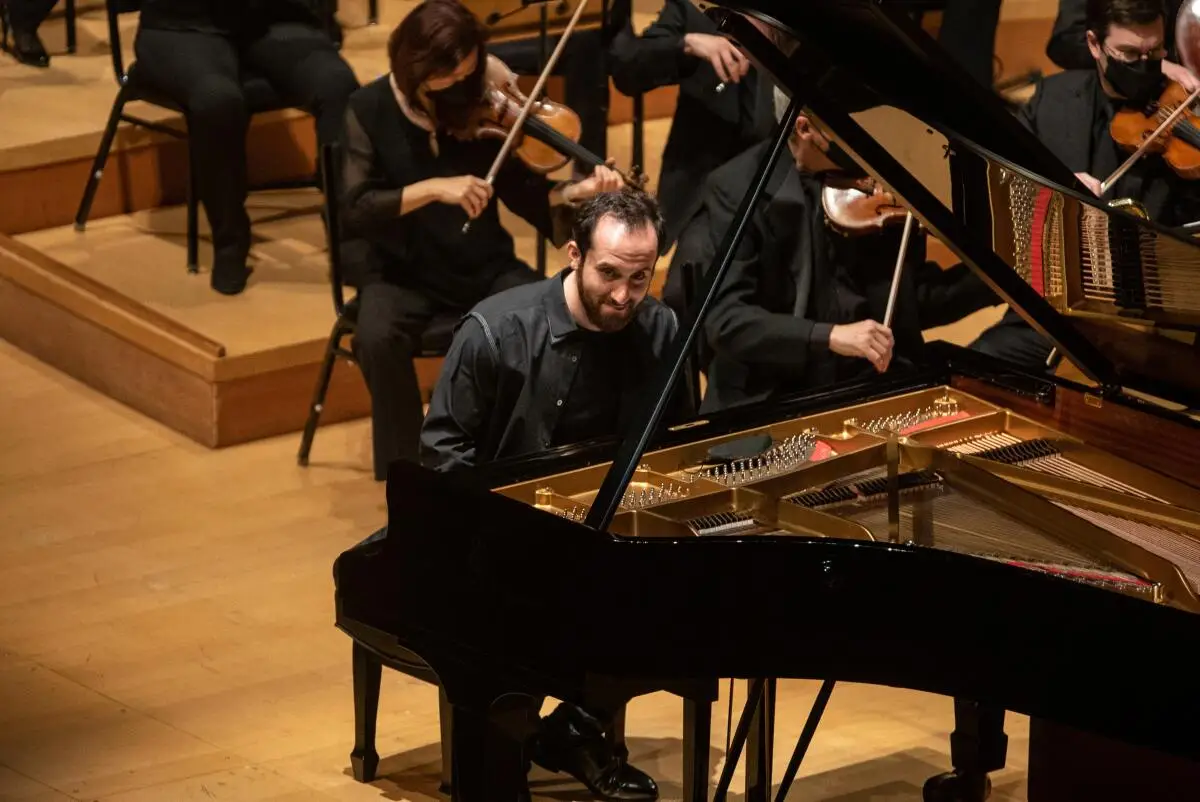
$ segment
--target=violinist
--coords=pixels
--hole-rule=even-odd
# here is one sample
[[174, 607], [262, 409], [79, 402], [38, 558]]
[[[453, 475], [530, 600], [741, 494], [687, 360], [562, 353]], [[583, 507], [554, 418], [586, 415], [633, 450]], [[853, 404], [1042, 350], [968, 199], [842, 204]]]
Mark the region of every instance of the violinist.
[[360, 302], [355, 347], [372, 399], [374, 463], [376, 480], [385, 480], [389, 463], [399, 459], [417, 462], [423, 411], [413, 360], [423, 333], [435, 317], [462, 315], [484, 298], [509, 287], [536, 281], [540, 276], [516, 256], [512, 235], [501, 224], [497, 201], [532, 224], [557, 245], [564, 244], [571, 228], [572, 204], [622, 184], [619, 174], [601, 164], [584, 181], [556, 184], [510, 155], [503, 163], [491, 184], [484, 180], [503, 143], [471, 136], [470, 126], [480, 110], [490, 74], [484, 25], [458, 0], [425, 0], [405, 17], [388, 40], [390, 71], [353, 94], [346, 115], [342, 199], [347, 284], [358, 287]]
[[[827, 185], [861, 173], [861, 168], [806, 115], [799, 114], [789, 143], [792, 159], [779, 159], [707, 318], [705, 334], [712, 355], [702, 413], [759, 401], [886, 371], [899, 360], [914, 360], [923, 345], [922, 329], [949, 323], [997, 301], [991, 291], [963, 265], [946, 270], [924, 260], [924, 236], [915, 231], [909, 242], [891, 327], [883, 325], [900, 243], [902, 225], [854, 236], [838, 231], [826, 216], [821, 197]], [[682, 238], [671, 269], [685, 259], [708, 265], [769, 143], [763, 142], [712, 173], [704, 190], [706, 212], [693, 218]], [[774, 103], [778, 120], [786, 113], [787, 98], [776, 89]]]
[[[1072, 69], [1047, 77], [1018, 117], [1092, 192], [1105, 201], [1129, 198], [1142, 204], [1151, 220], [1166, 226], [1178, 226], [1200, 219], [1200, 185], [1177, 175], [1160, 155], [1148, 151], [1103, 195], [1099, 187], [1132, 153], [1113, 139], [1113, 121], [1119, 114], [1140, 113], [1147, 103], [1157, 100], [1168, 86], [1164, 72], [1167, 54], [1163, 7], [1160, 0], [1086, 0], [1086, 39], [1091, 61], [1087, 69]], [[1035, 370], [1044, 370], [1053, 346], [1010, 310], [999, 324], [983, 333], [971, 347]]]

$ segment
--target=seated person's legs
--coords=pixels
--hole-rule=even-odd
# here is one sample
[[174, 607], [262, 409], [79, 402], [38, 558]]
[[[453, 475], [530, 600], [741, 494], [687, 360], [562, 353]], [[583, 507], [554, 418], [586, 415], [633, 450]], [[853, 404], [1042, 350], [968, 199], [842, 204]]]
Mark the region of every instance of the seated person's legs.
[[1032, 328], [1015, 312], [1008, 310], [999, 322], [983, 332], [968, 346], [973, 350], [1007, 361], [1027, 370], [1035, 372], [1044, 372], [1050, 370], [1047, 364], [1053, 345]]
[[419, 351], [421, 335], [438, 309], [432, 302], [415, 291], [385, 282], [373, 282], [359, 290], [360, 305], [354, 349], [368, 386], [372, 402], [372, 432], [375, 479], [379, 481], [386, 480], [389, 463], [398, 460], [419, 461], [419, 439], [423, 416], [423, 405], [413, 360]]
[[318, 143], [322, 145], [339, 141], [348, 99], [360, 85], [352, 69], [337, 51], [335, 44], [326, 31], [297, 21], [272, 24], [263, 35], [248, 45], [244, 51], [245, 63], [268, 80], [285, 102], [307, 111], [315, 117]]
[[139, 72], [149, 84], [185, 109], [190, 147], [195, 159], [194, 167], [197, 192], [212, 231], [214, 254], [212, 281], [214, 288], [227, 293], [238, 293], [245, 287], [250, 240], [250, 222], [246, 211], [247, 175], [245, 142], [249, 117], [240, 81], [237, 55], [232, 43], [218, 35], [186, 31], [142, 30], [138, 34], [135, 46]]

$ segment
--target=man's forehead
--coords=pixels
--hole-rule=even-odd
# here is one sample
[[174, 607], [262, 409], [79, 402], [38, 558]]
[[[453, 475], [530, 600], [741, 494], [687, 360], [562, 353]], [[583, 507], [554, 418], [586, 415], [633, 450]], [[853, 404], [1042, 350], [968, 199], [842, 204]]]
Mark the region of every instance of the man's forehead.
[[1161, 17], [1157, 21], [1145, 24], [1138, 24], [1120, 25], [1115, 23], [1110, 25], [1107, 39], [1110, 44], [1117, 46], [1154, 47], [1161, 44], [1164, 38], [1164, 27]]
[[591, 251], [595, 256], [597, 262], [604, 262], [618, 265], [622, 263], [642, 265], [650, 253], [657, 258], [657, 236], [653, 227], [647, 224], [631, 227], [616, 218], [604, 217], [597, 224], [593, 233]]

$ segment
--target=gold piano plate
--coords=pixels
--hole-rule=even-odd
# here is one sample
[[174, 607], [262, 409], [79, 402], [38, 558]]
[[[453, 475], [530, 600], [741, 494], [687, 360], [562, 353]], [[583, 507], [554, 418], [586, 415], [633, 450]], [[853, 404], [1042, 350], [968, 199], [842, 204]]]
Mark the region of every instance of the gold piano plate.
[[[1081, 440], [955, 387], [937, 386], [645, 453], [609, 529], [613, 535], [638, 538], [797, 536], [896, 542], [968, 554], [1200, 613], [1200, 490], [1091, 446]], [[499, 488], [497, 492], [582, 523], [609, 467], [606, 463]], [[724, 463], [709, 458], [712, 447], [767, 434], [771, 445], [760, 454]]]

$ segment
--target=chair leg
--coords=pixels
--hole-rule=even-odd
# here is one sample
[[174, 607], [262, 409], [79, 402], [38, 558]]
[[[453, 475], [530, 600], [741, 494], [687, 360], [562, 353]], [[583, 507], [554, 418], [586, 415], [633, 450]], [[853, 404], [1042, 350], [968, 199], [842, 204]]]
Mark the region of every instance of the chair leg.
[[75, 54], [77, 50], [76, 11], [76, 0], [66, 0], [64, 14], [66, 30], [66, 49], [68, 54]]
[[125, 89], [121, 88], [118, 92], [102, 137], [75, 219], [75, 228], [79, 231], [85, 230], [95, 196], [120, 123], [124, 106], [126, 102]]
[[439, 685], [439, 710], [442, 764], [441, 769], [440, 792], [447, 795], [452, 794], [453, 748], [453, 709], [443, 688]]
[[353, 776], [360, 782], [371, 782], [375, 779], [379, 758], [375, 745], [376, 728], [381, 681], [382, 665], [379, 659], [358, 643], [354, 641], [352, 656], [355, 720], [355, 747], [351, 754]]
[[379, 19], [378, 4], [378, 0], [368, 0], [368, 25], [374, 25], [378, 24]]
[[298, 456], [298, 465], [307, 466], [313, 441], [330, 383], [337, 355], [336, 350], [344, 333], [344, 327], [340, 318], [334, 325], [323, 362], [305, 426]]
[[186, 205], [186, 226], [187, 268], [189, 273], [194, 274], [198, 272], [198, 200], [196, 188], [196, 179], [197, 175], [190, 137], [188, 141], [188, 179]]

